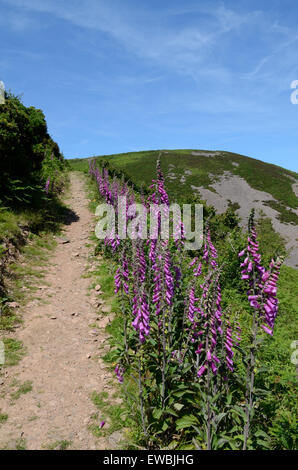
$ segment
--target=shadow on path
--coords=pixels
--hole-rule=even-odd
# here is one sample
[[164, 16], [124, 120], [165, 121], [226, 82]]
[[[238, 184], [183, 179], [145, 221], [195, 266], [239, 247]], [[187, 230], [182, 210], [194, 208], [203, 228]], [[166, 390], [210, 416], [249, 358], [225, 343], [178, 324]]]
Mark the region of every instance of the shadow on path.
[[61, 212], [61, 222], [65, 225], [71, 225], [71, 224], [79, 221], [80, 219], [80, 218], [76, 212], [69, 208], [66, 208], [65, 206]]

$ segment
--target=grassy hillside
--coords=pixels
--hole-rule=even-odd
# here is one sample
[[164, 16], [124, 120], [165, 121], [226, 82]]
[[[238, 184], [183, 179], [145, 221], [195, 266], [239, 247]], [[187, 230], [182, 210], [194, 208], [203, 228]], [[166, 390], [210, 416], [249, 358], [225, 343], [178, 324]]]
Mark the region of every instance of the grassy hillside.
[[[175, 175], [176, 179], [167, 178], [167, 187], [171, 196], [177, 198], [184, 196], [187, 191], [192, 191], [191, 186], [200, 186], [213, 190], [211, 184], [227, 171], [244, 178], [252, 188], [270, 193], [279, 203], [293, 209], [298, 209], [298, 199], [293, 190], [293, 178], [298, 179], [298, 174], [274, 165], [244, 156], [228, 152], [217, 152], [193, 150], [172, 150], [170, 151], [162, 151], [161, 163], [163, 172], [167, 176]], [[113, 167], [124, 170], [131, 179], [138, 184], [150, 184], [155, 174], [156, 159], [160, 151], [146, 151], [100, 156], [95, 158], [108, 160]], [[72, 167], [77, 169], [87, 167], [88, 159], [72, 159], [71, 163]], [[177, 179], [179, 183], [183, 175], [186, 183], [177, 184]], [[190, 170], [191, 174], [184, 173]], [[204, 154], [213, 155], [208, 157]]]

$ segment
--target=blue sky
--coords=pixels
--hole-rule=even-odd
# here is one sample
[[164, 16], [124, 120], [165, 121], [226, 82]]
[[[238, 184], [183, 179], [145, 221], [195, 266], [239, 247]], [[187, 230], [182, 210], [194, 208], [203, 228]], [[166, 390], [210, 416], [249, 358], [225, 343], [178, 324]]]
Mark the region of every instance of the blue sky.
[[194, 148], [227, 150], [250, 156], [298, 171], [298, 106], [291, 103], [291, 82], [298, 79], [298, 4], [296, 0], [234, 0], [230, 1], [168, 0], [0, 0], [0, 78], [14, 94], [22, 95], [24, 104], [36, 106], [45, 112], [50, 133], [57, 142], [66, 157], [76, 157], [151, 149]]

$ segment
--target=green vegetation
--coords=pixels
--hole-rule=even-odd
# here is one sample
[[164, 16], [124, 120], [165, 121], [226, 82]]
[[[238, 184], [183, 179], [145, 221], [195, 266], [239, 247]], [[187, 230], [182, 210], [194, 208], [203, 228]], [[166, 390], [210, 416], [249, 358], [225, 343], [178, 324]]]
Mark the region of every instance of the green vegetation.
[[285, 242], [281, 236], [274, 230], [271, 219], [267, 217], [262, 213], [258, 219], [258, 231], [260, 238], [260, 244], [263, 258], [268, 266], [272, 258], [278, 255], [286, 256]]
[[[20, 234], [20, 228], [27, 227], [33, 231], [52, 229], [52, 224], [57, 224], [54, 220], [55, 213], [59, 208], [60, 204], [56, 195], [61, 191], [67, 179], [66, 171], [68, 166], [61, 153], [58, 146], [49, 136], [44, 115], [41, 110], [31, 107], [27, 108], [22, 103], [19, 98], [11, 94], [7, 94], [5, 104], [0, 107], [0, 152], [1, 156], [0, 167], [0, 240], [11, 238]], [[50, 182], [46, 189], [46, 181]]]
[[0, 409], [0, 426], [7, 421], [8, 417], [8, 415], [3, 413], [2, 414]]
[[298, 215], [294, 212], [291, 210], [287, 209], [287, 207], [282, 203], [280, 203], [274, 200], [270, 201], [265, 201], [264, 204], [279, 212], [278, 219], [283, 223], [289, 223], [294, 225], [298, 225]]
[[[64, 169], [65, 165], [58, 146], [51, 138], [48, 133], [45, 117], [41, 110], [31, 107], [25, 107], [21, 102], [19, 98], [11, 94], [7, 94], [5, 104], [1, 105], [0, 114], [0, 151], [1, 155], [0, 168], [0, 201], [10, 205], [31, 202], [40, 188], [40, 175], [45, 180], [55, 172], [59, 175]], [[57, 189], [61, 189], [60, 180], [58, 180]]]
[[[104, 392], [98, 393], [95, 390], [91, 395], [91, 399], [93, 403], [98, 409], [100, 413], [96, 413], [92, 416], [92, 420], [89, 426], [90, 431], [97, 437], [111, 435], [113, 432], [118, 431], [124, 428], [131, 423], [128, 418], [127, 413], [125, 407], [121, 404], [111, 403], [108, 393]], [[105, 423], [102, 428], [99, 424], [104, 421]]]
[[15, 449], [18, 450], [26, 450], [26, 440], [23, 438], [18, 438], [16, 441], [15, 445]]
[[[297, 411], [296, 397], [297, 391], [297, 374], [295, 365], [291, 361], [291, 345], [298, 333], [297, 322], [298, 306], [297, 297], [298, 270], [282, 265], [279, 281], [279, 311], [273, 337], [264, 337], [258, 352], [256, 365], [255, 412], [252, 421], [252, 432], [248, 448], [259, 449], [295, 449], [297, 445], [297, 424], [295, 418]], [[218, 251], [220, 265], [224, 262], [221, 280], [223, 310], [229, 312], [232, 321], [239, 320], [242, 328], [242, 341], [244, 346], [249, 344], [251, 315], [247, 301], [247, 288], [241, 279], [241, 271], [238, 253], [247, 242], [239, 226], [237, 217], [234, 211], [238, 208], [231, 205], [224, 214], [217, 215], [213, 208], [204, 205], [204, 217], [209, 219], [212, 240]], [[200, 398], [183, 391], [177, 393], [177, 401], [173, 401], [170, 415], [162, 414], [151, 400], [152, 412], [146, 411], [150, 417], [150, 433], [149, 444], [153, 446], [176, 449], [193, 449], [203, 444], [198, 435], [198, 427], [203, 419]], [[272, 256], [285, 254], [284, 241], [274, 230], [270, 219], [261, 214], [257, 227], [262, 255], [262, 262], [267, 269]], [[135, 404], [139, 400], [135, 382], [130, 381], [131, 371], [126, 363], [125, 380], [126, 392], [125, 397], [126, 414], [133, 423], [133, 435], [136, 447], [144, 445], [141, 417]], [[104, 358], [115, 366], [123, 356], [123, 316], [119, 313], [119, 305], [114, 308], [116, 316], [106, 329], [111, 336], [111, 350]], [[243, 417], [242, 408], [228, 411], [231, 415], [231, 421], [227, 420], [229, 433], [216, 443], [217, 448], [234, 449], [241, 448], [242, 442], [241, 428]], [[244, 399], [245, 367], [238, 361], [233, 392], [240, 402]], [[111, 411], [106, 408], [107, 396], [93, 394], [93, 400], [101, 410], [108, 410], [107, 414], [103, 416], [103, 420]], [[105, 254], [110, 270], [102, 275], [111, 277], [111, 269], [114, 265], [112, 253], [106, 249]], [[144, 395], [153, 393], [154, 383], [144, 384]], [[179, 202], [200, 201], [182, 194], [179, 198]], [[147, 355], [144, 359], [144, 367], [154, 367]], [[92, 430], [102, 435], [103, 431], [97, 423]], [[99, 242], [97, 252], [103, 253], [104, 249], [103, 244]], [[77, 167], [86, 172], [83, 160]], [[122, 178], [121, 172], [115, 173], [113, 164], [111, 173]], [[240, 347], [236, 354], [242, 355]], [[138, 183], [144, 174], [142, 170]], [[110, 290], [110, 278], [107, 285]], [[149, 356], [154, 353], [148, 350]], [[173, 424], [176, 431], [173, 435]], [[135, 185], [138, 190], [141, 185]]]
[[[253, 448], [262, 449], [293, 450], [297, 448], [297, 374], [296, 367], [291, 362], [291, 344], [298, 336], [297, 318], [298, 314], [298, 270], [283, 265], [279, 281], [279, 296], [280, 304], [278, 317], [276, 322], [274, 336], [266, 339], [259, 353], [257, 363], [257, 371], [256, 392], [257, 408], [253, 422], [253, 429], [263, 429], [264, 433], [262, 437], [253, 436]], [[244, 344], [248, 339], [250, 332], [249, 327], [250, 323], [247, 308], [247, 299], [245, 293], [240, 294], [237, 285], [237, 280], [231, 283], [231, 278], [235, 276], [235, 271], [227, 269], [228, 280], [223, 275], [223, 308], [230, 310], [231, 318], [240, 320], [242, 325], [242, 340]], [[135, 383], [127, 380], [126, 385], [128, 393], [123, 396], [123, 403], [126, 407], [127, 415], [130, 419], [131, 437], [135, 441], [130, 446], [130, 449], [142, 444], [141, 419], [135, 405], [138, 399]], [[111, 349], [104, 358], [108, 363], [115, 364], [119, 359], [119, 354], [123, 347], [123, 317], [116, 308], [116, 316], [107, 328], [110, 338]], [[180, 449], [193, 449], [192, 438], [197, 433], [188, 428], [191, 423], [184, 423], [180, 419], [176, 438], [165, 448]], [[185, 413], [191, 412], [198, 417], [200, 411], [194, 397], [190, 394], [188, 405], [183, 401]], [[244, 380], [245, 371], [237, 370], [236, 381]], [[241, 420], [235, 416], [235, 431], [241, 429]], [[162, 426], [163, 421], [156, 416], [155, 427], [159, 422]], [[184, 440], [179, 434], [179, 429], [185, 431]], [[190, 444], [183, 444], [185, 440]], [[159, 432], [163, 431], [159, 428]]]
[[66, 450], [71, 446], [72, 442], [73, 441], [63, 440], [59, 440], [45, 446], [45, 449], [48, 450]]
[[18, 306], [24, 306], [27, 302], [38, 298], [38, 286], [41, 282], [44, 284], [43, 278], [45, 273], [45, 267], [51, 251], [56, 245], [55, 239], [45, 232], [38, 235], [29, 232], [26, 244], [20, 248], [20, 256], [18, 260], [10, 264], [9, 269], [9, 278], [6, 279], [6, 292], [0, 303], [1, 308], [0, 325], [0, 330], [5, 331], [14, 331], [15, 327], [22, 322], [19, 312], [20, 308], [10, 308], [10, 300], [16, 302]]
[[[29, 240], [30, 247], [26, 249], [33, 262], [37, 257], [41, 261], [40, 250], [45, 247], [47, 243], [44, 238], [48, 234], [58, 233], [62, 222], [74, 216], [60, 201], [59, 194], [68, 182], [68, 165], [60, 151], [58, 146], [52, 139], [48, 133], [45, 117], [42, 111], [33, 107], [25, 107], [19, 98], [10, 93], [6, 93], [6, 101], [0, 108], [0, 265], [0, 330], [10, 330], [19, 320], [17, 314], [9, 308], [8, 303], [16, 299], [6, 292], [5, 279], [7, 265], [11, 263], [13, 253], [18, 254]], [[30, 243], [35, 234], [40, 236], [44, 247]], [[15, 273], [30, 275], [29, 271], [21, 273], [22, 269], [16, 265]]]
[[4, 342], [5, 352], [5, 362], [4, 367], [14, 366], [18, 364], [24, 354], [24, 350], [22, 342], [18, 340], [16, 340], [12, 338], [2, 338], [3, 344]]
[[29, 393], [31, 390], [32, 392], [32, 382], [30, 381], [26, 381], [22, 384], [21, 384], [15, 392], [11, 393], [11, 396], [12, 400], [16, 400], [20, 398], [21, 395]]
[[[257, 190], [268, 192], [280, 203], [295, 210], [298, 206], [298, 199], [292, 189], [293, 182], [291, 178], [298, 178], [298, 174], [274, 165], [244, 156], [224, 151], [209, 157], [201, 155], [192, 155], [198, 150], [163, 150], [162, 154], [161, 165], [164, 175], [168, 176], [172, 173], [176, 179], [167, 179], [166, 187], [172, 200], [178, 200], [186, 194], [193, 193], [191, 186], [202, 186], [212, 190], [211, 183], [216, 180], [226, 171], [244, 178], [251, 187]], [[124, 171], [127, 177], [138, 186], [150, 184], [155, 175], [156, 160], [160, 150], [107, 155], [96, 157], [97, 161], [108, 161], [111, 168]], [[70, 161], [71, 169], [88, 172], [88, 159], [75, 159]], [[181, 176], [185, 176], [185, 184], [180, 184]], [[192, 174], [185, 174], [185, 170], [190, 170]]]

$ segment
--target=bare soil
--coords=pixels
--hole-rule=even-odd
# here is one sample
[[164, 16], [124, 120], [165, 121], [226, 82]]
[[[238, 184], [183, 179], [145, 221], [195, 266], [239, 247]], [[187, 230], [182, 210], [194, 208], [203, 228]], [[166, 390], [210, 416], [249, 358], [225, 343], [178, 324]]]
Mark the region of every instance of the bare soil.
[[[298, 263], [297, 226], [280, 222], [278, 218], [279, 213], [264, 203], [273, 199], [271, 194], [251, 188], [245, 179], [226, 171], [220, 178], [211, 185], [215, 192], [205, 188], [201, 187], [192, 186], [193, 191], [198, 192], [202, 198], [206, 200], [208, 204], [214, 206], [218, 213], [223, 213], [227, 209], [229, 201], [233, 203], [238, 203], [240, 208], [235, 211], [241, 217], [242, 225], [246, 226], [251, 209], [254, 208], [258, 211], [262, 211], [266, 216], [271, 218], [274, 230], [280, 234], [284, 238], [287, 250], [289, 250], [289, 254], [284, 263], [293, 267], [297, 267]], [[298, 210], [292, 210], [297, 214]], [[295, 190], [295, 184], [292, 189]]]

